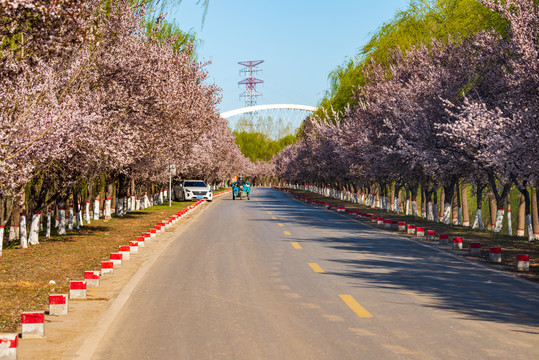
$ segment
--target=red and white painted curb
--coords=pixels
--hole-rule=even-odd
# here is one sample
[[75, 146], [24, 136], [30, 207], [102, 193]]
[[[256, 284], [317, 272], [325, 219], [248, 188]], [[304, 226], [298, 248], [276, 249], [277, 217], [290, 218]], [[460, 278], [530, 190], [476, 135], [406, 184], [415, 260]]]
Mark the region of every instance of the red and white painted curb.
[[119, 250], [118, 253], [122, 255], [122, 260], [130, 260], [130, 246], [128, 245], [122, 245], [124, 246], [119, 246]]
[[449, 235], [447, 234], [439, 234], [439, 244], [442, 245], [448, 245], [449, 237]]
[[105, 261], [101, 262], [101, 274], [103, 275], [107, 274], [111, 274], [111, 276], [114, 272], [114, 265], [113, 261]]
[[89, 286], [100, 286], [100, 272], [98, 271], [85, 271], [84, 276], [84, 280], [86, 281], [86, 285]]
[[500, 263], [502, 262], [501, 253], [501, 248], [499, 247], [491, 247], [489, 251], [489, 261], [496, 263]]
[[21, 334], [23, 338], [40, 338], [44, 337], [44, 311], [37, 311], [35, 312], [24, 312], [21, 314], [22, 330]]
[[398, 230], [401, 231], [406, 231], [406, 223], [404, 222], [398, 222]]
[[427, 230], [427, 237], [426, 235], [427, 240], [436, 240], [436, 234], [435, 230]]
[[69, 298], [72, 299], [86, 299], [87, 289], [87, 285], [86, 281], [71, 281], [70, 283]]
[[51, 294], [53, 295], [49, 295], [49, 315], [64, 315], [68, 313], [68, 309], [69, 295], [67, 294]]
[[5, 360], [15, 360], [17, 359], [18, 333], [0, 333], [0, 359]]
[[470, 244], [470, 255], [480, 257], [481, 255], [481, 243], [475, 242]]
[[113, 263], [114, 267], [119, 266], [123, 265], [122, 264], [123, 257], [122, 254], [118, 253], [111, 253], [110, 256], [110, 261]]
[[459, 237], [455, 237], [454, 239], [453, 237], [453, 249], [462, 249], [463, 247], [463, 239]]
[[416, 236], [421, 237], [425, 236], [425, 228], [421, 227], [417, 227], [416, 230]]
[[517, 257], [516, 267], [518, 271], [520, 271], [524, 272], [529, 271], [529, 255], [525, 254], [518, 254]]
[[409, 234], [414, 235], [416, 231], [416, 226], [411, 224], [407, 226], [407, 234]]
[[[130, 241], [129, 244], [130, 249], [130, 253], [138, 253], [139, 249], [139, 242], [135, 240], [136, 241]], [[143, 241], [141, 242], [143, 243]], [[143, 246], [145, 245], [141, 245]]]

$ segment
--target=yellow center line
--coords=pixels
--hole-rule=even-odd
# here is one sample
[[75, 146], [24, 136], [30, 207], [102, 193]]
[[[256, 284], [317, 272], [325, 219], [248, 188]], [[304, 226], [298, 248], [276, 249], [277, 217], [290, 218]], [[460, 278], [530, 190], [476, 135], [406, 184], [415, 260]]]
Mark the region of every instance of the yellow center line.
[[272, 215], [272, 219], [277, 219], [277, 217], [273, 216]]
[[302, 249], [301, 245], [297, 242], [293, 242], [291, 243], [294, 248], [297, 249]]
[[284, 235], [290, 235], [292, 234], [288, 231], [283, 231]]
[[325, 273], [325, 272], [318, 264], [314, 263], [309, 263], [309, 265], [312, 269], [314, 272], [319, 273]]
[[339, 295], [342, 300], [360, 317], [365, 318], [369, 318], [374, 316], [371, 314], [364, 308], [350, 295]]
[[269, 214], [272, 214], [272, 212], [270, 211], [266, 212]]
[[284, 225], [285, 224], [279, 223], [278, 222], [278, 226], [283, 227]]

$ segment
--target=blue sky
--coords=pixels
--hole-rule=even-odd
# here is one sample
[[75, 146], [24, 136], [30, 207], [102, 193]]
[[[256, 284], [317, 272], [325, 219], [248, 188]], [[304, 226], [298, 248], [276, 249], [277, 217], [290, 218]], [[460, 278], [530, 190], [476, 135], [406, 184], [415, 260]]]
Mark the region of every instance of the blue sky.
[[208, 66], [210, 80], [222, 88], [222, 103], [218, 106], [222, 112], [245, 106], [238, 96], [243, 91], [236, 83], [242, 79], [239, 74], [240, 67], [236, 62], [247, 60], [266, 60], [262, 65], [263, 71], [258, 77], [266, 82], [256, 88], [264, 96], [258, 99], [258, 104], [289, 103], [316, 106], [328, 88], [328, 74], [348, 58], [356, 57], [360, 47], [366, 43], [374, 31], [383, 23], [391, 19], [397, 10], [407, 8], [410, 0], [336, 0], [332, 1], [312, 0], [210, 0], [210, 5], [202, 30], [201, 25], [203, 10], [194, 0], [183, 0], [175, 10], [169, 10], [168, 18], [175, 21], [184, 30], [193, 29], [204, 43], [198, 49], [199, 60], [211, 60], [212, 64]]

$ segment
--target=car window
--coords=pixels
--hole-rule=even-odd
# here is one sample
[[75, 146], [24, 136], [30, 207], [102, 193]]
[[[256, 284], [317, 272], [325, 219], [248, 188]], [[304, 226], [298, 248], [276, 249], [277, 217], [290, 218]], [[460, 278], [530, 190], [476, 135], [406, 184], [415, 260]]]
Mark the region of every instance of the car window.
[[206, 187], [206, 184], [204, 182], [200, 181], [185, 181], [184, 186], [185, 187]]

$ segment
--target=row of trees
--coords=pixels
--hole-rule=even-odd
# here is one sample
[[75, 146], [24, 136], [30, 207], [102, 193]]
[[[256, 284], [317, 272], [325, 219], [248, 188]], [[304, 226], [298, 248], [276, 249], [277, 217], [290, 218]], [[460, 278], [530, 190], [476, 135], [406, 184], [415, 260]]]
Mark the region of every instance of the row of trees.
[[[147, 6], [151, 2], [134, 0], [4, 0], [0, 5], [0, 250], [6, 224], [19, 225], [19, 213], [37, 214], [50, 208], [61, 209], [92, 201], [101, 195], [101, 202], [116, 195], [120, 198], [142, 198], [144, 194], [160, 193], [174, 167], [176, 177], [197, 177], [213, 182], [253, 168], [234, 143], [234, 136], [214, 108], [220, 99], [218, 87], [206, 83], [205, 65], [195, 61], [192, 35], [185, 34]], [[20, 224], [22, 233], [26, 233], [27, 224]], [[29, 243], [38, 244], [37, 237], [32, 237]], [[32, 222], [39, 221], [39, 216], [32, 216]], [[24, 248], [27, 239], [20, 239]]]
[[[443, 222], [450, 223], [451, 205], [457, 184], [462, 181], [473, 186], [478, 201], [477, 222], [482, 224], [481, 213], [482, 196], [486, 187], [496, 202], [497, 213], [493, 231], [501, 231], [506, 198], [512, 186], [516, 186], [522, 195], [526, 216], [526, 226], [529, 238], [533, 239], [530, 188], [539, 186], [539, 23], [538, 6], [534, 0], [481, 0], [482, 5], [502, 20], [506, 27], [501, 31], [495, 27], [489, 30], [462, 34], [454, 33], [443, 39], [433, 38], [407, 48], [394, 48], [389, 51], [390, 56], [382, 61], [371, 59], [360, 66], [362, 76], [346, 109], [340, 112], [325, 108], [315, 117], [306, 121], [298, 144], [287, 147], [275, 160], [277, 175], [291, 181], [336, 185], [352, 184], [371, 193], [375, 190], [385, 199], [393, 195], [382, 207], [395, 211], [399, 210], [397, 196], [404, 187], [410, 191], [414, 201], [420, 188], [429, 205], [440, 186], [444, 189]], [[432, 206], [428, 206], [425, 216], [435, 219]], [[539, 236], [539, 223], [535, 231]]]

